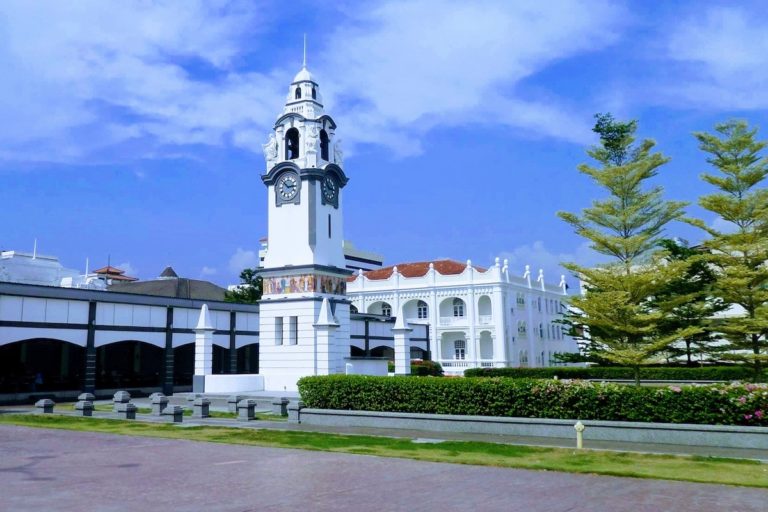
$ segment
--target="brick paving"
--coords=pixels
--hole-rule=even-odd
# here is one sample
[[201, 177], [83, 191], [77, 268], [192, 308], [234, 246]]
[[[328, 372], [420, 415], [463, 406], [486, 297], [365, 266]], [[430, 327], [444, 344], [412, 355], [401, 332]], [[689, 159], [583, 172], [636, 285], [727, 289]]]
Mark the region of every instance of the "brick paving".
[[0, 511], [110, 511], [141, 510], [271, 511], [294, 510], [327, 511], [368, 511], [429, 510], [557, 512], [571, 511], [694, 512], [766, 511], [768, 491], [736, 487], [473, 466], [285, 449], [256, 447], [29, 428], [0, 425]]

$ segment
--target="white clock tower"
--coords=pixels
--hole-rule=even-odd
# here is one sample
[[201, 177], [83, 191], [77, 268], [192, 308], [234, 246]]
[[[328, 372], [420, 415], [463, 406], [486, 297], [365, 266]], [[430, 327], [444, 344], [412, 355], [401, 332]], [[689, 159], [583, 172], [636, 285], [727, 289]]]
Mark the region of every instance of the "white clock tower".
[[349, 356], [349, 302], [346, 297], [346, 277], [352, 273], [346, 269], [343, 251], [342, 192], [348, 180], [344, 172], [340, 142], [335, 135], [336, 123], [324, 111], [319, 86], [305, 64], [291, 83], [283, 112], [277, 120], [264, 148], [267, 172], [261, 177], [268, 190], [268, 250], [260, 273], [264, 281], [264, 292], [260, 305], [260, 374], [264, 376], [267, 390], [296, 389], [296, 379], [306, 375], [323, 375], [344, 372], [344, 358]]

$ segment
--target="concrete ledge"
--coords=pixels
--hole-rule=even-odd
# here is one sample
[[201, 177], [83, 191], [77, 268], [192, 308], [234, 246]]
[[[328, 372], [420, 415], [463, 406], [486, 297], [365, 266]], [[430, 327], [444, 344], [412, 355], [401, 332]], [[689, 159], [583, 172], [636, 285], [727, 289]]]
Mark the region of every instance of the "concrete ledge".
[[193, 391], [196, 393], [234, 393], [246, 391], [264, 391], [264, 377], [258, 374], [216, 374], [214, 375], [197, 375], [193, 376]]
[[[302, 408], [299, 412], [299, 422], [308, 425], [405, 429], [433, 431], [558, 438], [575, 438], [574, 420], [447, 415], [336, 410]], [[655, 423], [581, 420], [586, 427], [584, 434], [585, 441], [594, 440], [734, 448], [768, 449], [768, 427], [756, 427]]]

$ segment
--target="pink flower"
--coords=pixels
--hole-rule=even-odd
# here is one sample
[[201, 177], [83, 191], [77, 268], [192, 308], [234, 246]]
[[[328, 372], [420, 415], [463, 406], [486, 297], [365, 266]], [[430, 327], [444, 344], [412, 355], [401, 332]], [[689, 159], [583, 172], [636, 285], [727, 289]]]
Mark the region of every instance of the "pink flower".
[[679, 393], [681, 392], [681, 388], [676, 386], [672, 386], [669, 388], [672, 392]]
[[750, 420], [754, 417], [753, 416], [752, 414], [745, 414], [743, 419]]
[[746, 396], [742, 396], [738, 398], [738, 402], [742, 404], [744, 404], [746, 401]]
[[756, 410], [754, 414], [754, 417], [758, 419], [762, 419], [764, 415], [764, 414], [762, 410]]

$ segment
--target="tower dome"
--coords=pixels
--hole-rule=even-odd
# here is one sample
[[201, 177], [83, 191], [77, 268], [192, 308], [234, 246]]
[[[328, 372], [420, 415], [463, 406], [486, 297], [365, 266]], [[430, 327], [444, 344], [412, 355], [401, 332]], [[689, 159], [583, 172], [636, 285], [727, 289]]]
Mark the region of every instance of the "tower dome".
[[289, 87], [283, 114], [293, 113], [297, 113], [308, 119], [313, 119], [321, 116], [324, 112], [323, 110], [322, 97], [319, 90], [319, 86], [310, 72], [304, 64], [302, 68], [295, 76]]

